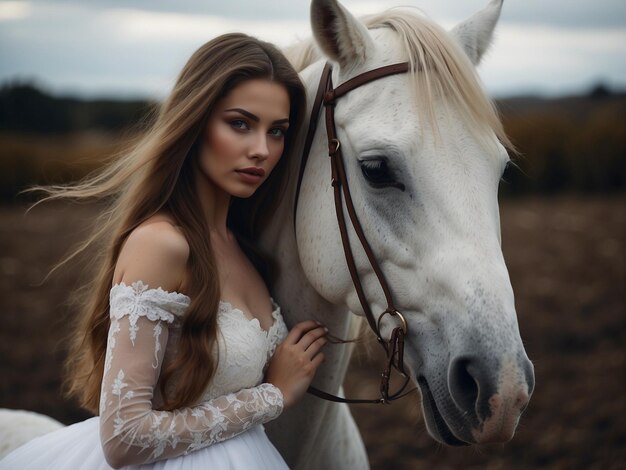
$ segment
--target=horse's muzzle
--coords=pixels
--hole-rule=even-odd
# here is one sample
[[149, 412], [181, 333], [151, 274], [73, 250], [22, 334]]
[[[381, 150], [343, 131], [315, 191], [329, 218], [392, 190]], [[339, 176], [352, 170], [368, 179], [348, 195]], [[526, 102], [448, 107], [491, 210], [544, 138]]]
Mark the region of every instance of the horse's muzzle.
[[508, 361], [493, 369], [486, 367], [490, 363], [471, 356], [461, 356], [451, 360], [448, 372], [448, 389], [453, 402], [463, 420], [471, 429], [471, 442], [481, 444], [487, 443], [506, 442], [512, 438], [521, 415], [528, 403], [534, 388], [534, 373], [532, 364], [525, 356], [518, 361]]
[[449, 445], [461, 445], [506, 442], [512, 438], [521, 414], [526, 407], [534, 388], [534, 375], [532, 363], [525, 357], [519, 360], [506, 362], [490, 368], [490, 362], [468, 355], [462, 355], [452, 359], [449, 363], [447, 378], [434, 377], [431, 383], [423, 376], [418, 377], [418, 383], [422, 396], [424, 414], [429, 432], [436, 440]]

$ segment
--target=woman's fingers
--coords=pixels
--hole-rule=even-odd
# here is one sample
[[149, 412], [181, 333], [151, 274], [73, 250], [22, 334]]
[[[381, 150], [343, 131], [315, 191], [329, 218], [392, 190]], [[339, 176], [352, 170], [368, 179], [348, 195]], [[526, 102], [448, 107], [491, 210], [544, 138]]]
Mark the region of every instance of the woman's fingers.
[[328, 330], [315, 321], [310, 320], [296, 324], [281, 344], [275, 351], [266, 374], [266, 380], [280, 389], [283, 393], [285, 407], [287, 408], [301, 398], [310, 384], [318, 368], [324, 360], [324, 354], [320, 351], [327, 342], [326, 335]]
[[311, 343], [307, 349], [305, 350], [305, 354], [309, 359], [313, 359], [320, 351], [323, 346], [327, 343], [327, 339], [326, 338], [322, 336], [317, 339]]
[[308, 320], [297, 324], [291, 329], [283, 342], [286, 344], [295, 344], [299, 342], [303, 336], [311, 330], [317, 328], [321, 328], [318, 322], [312, 320]]
[[310, 330], [303, 335], [297, 343], [302, 346], [303, 350], [308, 350], [308, 348], [320, 338], [324, 338], [327, 333], [327, 329], [323, 327], [319, 326], [318, 327]]

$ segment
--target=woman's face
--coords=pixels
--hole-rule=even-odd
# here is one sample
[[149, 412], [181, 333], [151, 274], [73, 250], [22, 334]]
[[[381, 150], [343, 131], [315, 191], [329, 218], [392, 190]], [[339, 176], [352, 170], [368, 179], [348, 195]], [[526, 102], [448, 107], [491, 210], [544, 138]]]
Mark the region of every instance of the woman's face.
[[290, 100], [286, 88], [281, 84], [265, 79], [252, 79], [240, 83], [218, 102], [210, 117], [202, 139], [199, 160], [200, 171], [216, 188], [232, 196], [245, 198], [251, 196], [268, 177], [282, 155], [286, 133], [289, 123]]

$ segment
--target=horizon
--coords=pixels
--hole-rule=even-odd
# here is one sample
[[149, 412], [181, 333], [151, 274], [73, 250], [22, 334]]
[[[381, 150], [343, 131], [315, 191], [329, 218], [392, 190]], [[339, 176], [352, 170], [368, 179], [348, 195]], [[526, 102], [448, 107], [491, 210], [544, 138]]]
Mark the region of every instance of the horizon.
[[[38, 91], [54, 99], [62, 100], [63, 99], [75, 100], [87, 102], [98, 101], [118, 101], [122, 102], [141, 101], [147, 102], [152, 101], [160, 102], [166, 97], [157, 97], [139, 94], [130, 93], [116, 93], [110, 94], [94, 92], [81, 93], [71, 89], [63, 90], [55, 90], [43, 83], [36, 80], [7, 79], [0, 82], [0, 92], [9, 89], [23, 87], [29, 87]], [[516, 94], [497, 96], [489, 95], [490, 99], [495, 100], [524, 99], [531, 99], [554, 100], [591, 96], [597, 89], [603, 89], [607, 91], [609, 96], [616, 96], [626, 94], [626, 84], [622, 86], [612, 86], [604, 82], [598, 82], [579, 90], [563, 90], [563, 93], [543, 93], [540, 91], [529, 91]]]

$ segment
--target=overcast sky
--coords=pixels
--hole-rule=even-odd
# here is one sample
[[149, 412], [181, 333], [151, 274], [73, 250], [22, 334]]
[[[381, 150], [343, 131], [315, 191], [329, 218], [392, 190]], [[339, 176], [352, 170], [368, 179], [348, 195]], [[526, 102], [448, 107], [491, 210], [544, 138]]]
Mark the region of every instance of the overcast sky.
[[[0, 1], [0, 84], [17, 79], [33, 82], [55, 93], [88, 96], [135, 96], [161, 98], [168, 93], [178, 72], [192, 52], [204, 42], [224, 32], [241, 31], [283, 46], [310, 35], [308, 0], [73, 0]], [[599, 81], [626, 90], [626, 0], [506, 0], [497, 32], [496, 42], [480, 68], [480, 74], [489, 93], [495, 96], [517, 95], [530, 92], [555, 95], [584, 91]], [[482, 8], [489, 0], [343, 0], [343, 4], [356, 15], [375, 13], [392, 6], [416, 6], [448, 28]]]

